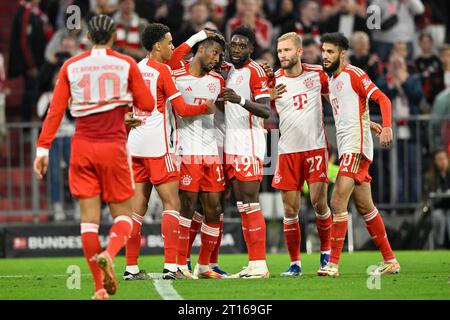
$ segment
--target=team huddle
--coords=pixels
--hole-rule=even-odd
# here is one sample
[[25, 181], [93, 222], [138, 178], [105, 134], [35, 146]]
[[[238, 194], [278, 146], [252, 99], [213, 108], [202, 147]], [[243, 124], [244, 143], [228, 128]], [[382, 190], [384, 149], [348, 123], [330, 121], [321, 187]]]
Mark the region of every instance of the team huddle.
[[[276, 73], [266, 64], [260, 65], [251, 59], [256, 39], [251, 28], [239, 27], [233, 32], [228, 45], [222, 35], [212, 30], [202, 30], [175, 49], [169, 27], [155, 23], [147, 26], [141, 36], [143, 45], [148, 52], [147, 57], [138, 63], [131, 58], [111, 50], [116, 34], [116, 24], [109, 16], [99, 15], [90, 19], [88, 36], [94, 48], [68, 60], [61, 68], [51, 104], [38, 141], [34, 170], [41, 180], [47, 169], [49, 149], [68, 106], [76, 121], [76, 131], [72, 139], [72, 153], [69, 170], [69, 184], [72, 195], [80, 199], [82, 244], [84, 254], [93, 276], [95, 287], [94, 299], [107, 299], [118, 290], [113, 267], [114, 256], [125, 246], [126, 258], [125, 280], [149, 279], [148, 275], [138, 264], [141, 239], [141, 227], [153, 186], [163, 202], [161, 232], [164, 242], [164, 262], [162, 278], [170, 280], [181, 279], [269, 278], [269, 271], [266, 261], [266, 226], [259, 202], [259, 194], [266, 144], [262, 119], [269, 117], [270, 104], [274, 103], [280, 118], [279, 156], [272, 185], [281, 191], [284, 207], [284, 232], [291, 263], [282, 276], [301, 276], [299, 209], [303, 183], [308, 183], [320, 241], [319, 276], [339, 276], [339, 260], [347, 231], [348, 203], [351, 196], [383, 258], [375, 274], [396, 274], [401, 270], [388, 241], [382, 218], [372, 201], [369, 170], [373, 155], [372, 131], [379, 137], [382, 146], [388, 146], [392, 140], [390, 101], [371, 81], [363, 71], [344, 62], [349, 41], [340, 33], [325, 34], [322, 38], [323, 66], [301, 64], [302, 38], [293, 32], [282, 35], [276, 44], [281, 67]], [[231, 187], [241, 219], [243, 234], [248, 253], [248, 266], [236, 274], [228, 274], [219, 267], [218, 259], [224, 221], [224, 190]], [[328, 99], [333, 107], [340, 164], [339, 172], [329, 206], [327, 198], [328, 178], [328, 144], [323, 121], [322, 98]], [[114, 220], [106, 250], [102, 249], [98, 237], [101, 201], [107, 202]], [[376, 101], [382, 110], [383, 126], [370, 122], [368, 99]], [[198, 260], [192, 271], [190, 260], [191, 247], [198, 231], [202, 240]]]

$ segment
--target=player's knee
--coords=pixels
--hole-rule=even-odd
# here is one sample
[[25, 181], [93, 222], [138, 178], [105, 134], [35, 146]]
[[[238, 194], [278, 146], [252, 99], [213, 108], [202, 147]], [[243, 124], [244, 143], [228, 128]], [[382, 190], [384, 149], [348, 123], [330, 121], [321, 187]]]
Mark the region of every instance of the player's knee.
[[285, 217], [288, 218], [294, 218], [298, 216], [299, 210], [300, 209], [299, 206], [294, 205], [286, 203], [284, 205]]
[[180, 206], [181, 206], [179, 197], [173, 197], [163, 202], [164, 211], [165, 210], [169, 210], [180, 211]]
[[311, 203], [313, 207], [315, 212], [326, 212], [328, 206], [325, 198], [320, 196], [321, 195], [313, 195], [315, 196], [311, 196]]
[[334, 195], [331, 199], [330, 203], [331, 207], [333, 213], [338, 213], [343, 212], [347, 210], [343, 202], [339, 197], [335, 196]]

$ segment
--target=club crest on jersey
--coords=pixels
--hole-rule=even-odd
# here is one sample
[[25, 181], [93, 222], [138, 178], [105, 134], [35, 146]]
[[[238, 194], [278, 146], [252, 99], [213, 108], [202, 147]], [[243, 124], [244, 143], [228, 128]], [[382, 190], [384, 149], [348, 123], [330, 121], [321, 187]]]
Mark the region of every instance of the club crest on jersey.
[[314, 80], [310, 78], [309, 78], [305, 80], [304, 80], [303, 84], [309, 89], [311, 89], [314, 85]]
[[343, 81], [339, 81], [336, 86], [337, 91], [340, 91], [338, 92], [342, 91], [344, 85]]
[[266, 81], [262, 81], [261, 84], [261, 89], [263, 90], [267, 89], [267, 82]]
[[189, 175], [183, 175], [182, 178], [182, 184], [186, 186], [190, 185], [192, 180], [192, 177]]
[[274, 177], [274, 180], [275, 184], [279, 184], [282, 178], [282, 176], [277, 172]]
[[244, 79], [243, 75], [239, 75], [236, 80], [236, 82], [235, 80], [236, 85], [240, 85]]
[[216, 84], [214, 83], [209, 83], [207, 86], [209, 90], [210, 93], [215, 93], [217, 88]]

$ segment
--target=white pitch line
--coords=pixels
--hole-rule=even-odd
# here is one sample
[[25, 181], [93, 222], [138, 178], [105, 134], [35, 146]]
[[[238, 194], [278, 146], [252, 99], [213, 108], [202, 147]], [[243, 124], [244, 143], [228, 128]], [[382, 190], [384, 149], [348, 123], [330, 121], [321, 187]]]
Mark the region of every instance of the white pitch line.
[[[3, 278], [41, 278], [58, 277], [68, 277], [72, 275], [70, 274], [58, 274], [56, 275], [0, 275], [0, 279]], [[82, 274], [80, 275], [84, 277], [91, 276], [91, 274]]]
[[183, 300], [183, 299], [177, 292], [172, 285], [172, 280], [169, 280], [155, 279], [153, 284], [156, 290], [163, 300]]

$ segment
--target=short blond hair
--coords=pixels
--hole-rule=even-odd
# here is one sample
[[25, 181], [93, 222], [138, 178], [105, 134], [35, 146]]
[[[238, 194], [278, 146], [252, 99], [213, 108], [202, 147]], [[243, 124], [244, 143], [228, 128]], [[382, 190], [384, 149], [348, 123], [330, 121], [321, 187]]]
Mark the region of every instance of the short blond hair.
[[353, 47], [355, 42], [363, 40], [362, 41], [370, 42], [370, 39], [366, 32], [361, 31], [357, 31], [353, 33], [350, 38], [350, 46]]
[[295, 32], [288, 32], [290, 33], [286, 33], [280, 36], [277, 41], [279, 42], [287, 40], [292, 40], [292, 41], [297, 48], [302, 48], [302, 37]]

